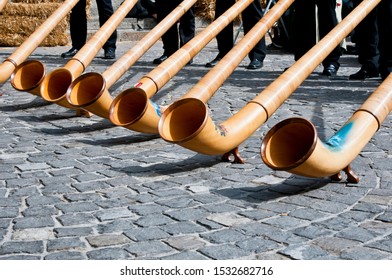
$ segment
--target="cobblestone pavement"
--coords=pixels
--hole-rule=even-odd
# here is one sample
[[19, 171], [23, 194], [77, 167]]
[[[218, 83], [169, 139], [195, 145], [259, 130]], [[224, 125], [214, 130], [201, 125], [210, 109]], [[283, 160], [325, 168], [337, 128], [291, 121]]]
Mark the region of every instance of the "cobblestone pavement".
[[[28, 93], [15, 91], [8, 81], [0, 86], [0, 133], [0, 259], [272, 259], [392, 259], [392, 158], [391, 139], [392, 116], [388, 117], [368, 144], [352, 163], [352, 167], [361, 179], [359, 183], [333, 182], [329, 178], [311, 179], [272, 170], [263, 164], [259, 153], [262, 136], [277, 122], [293, 116], [304, 116], [316, 125], [322, 140], [332, 136], [381, 82], [377, 80], [361, 82], [347, 80], [348, 75], [359, 69], [355, 56], [343, 55], [338, 77], [330, 78], [320, 76], [321, 66], [296, 90], [271, 118], [240, 146], [240, 153], [246, 160], [245, 164], [234, 164], [221, 161], [219, 156], [201, 155], [165, 141], [158, 137], [135, 132], [112, 125], [109, 121], [96, 116], [89, 118], [75, 117], [73, 111], [45, 101]], [[278, 51], [270, 51], [262, 69], [254, 71], [244, 69], [249, 61], [245, 59], [209, 102], [212, 118], [217, 122], [223, 122], [257, 95], [287, 67], [293, 63], [292, 55]], [[194, 63], [183, 68], [152, 100], [161, 105], [169, 104], [187, 92], [207, 71], [204, 64], [216, 54], [216, 46], [213, 41], [195, 57]], [[153, 68], [150, 60], [163, 54], [161, 43], [157, 42], [110, 90], [113, 96], [130, 87]], [[58, 55], [69, 47], [39, 48], [29, 57], [43, 61], [49, 71], [63, 65], [67, 62]], [[101, 52], [85, 72], [103, 72], [113, 61], [103, 60]], [[119, 43], [117, 54], [118, 59], [133, 43]], [[0, 54], [4, 59], [13, 52], [13, 48], [1, 48]]]

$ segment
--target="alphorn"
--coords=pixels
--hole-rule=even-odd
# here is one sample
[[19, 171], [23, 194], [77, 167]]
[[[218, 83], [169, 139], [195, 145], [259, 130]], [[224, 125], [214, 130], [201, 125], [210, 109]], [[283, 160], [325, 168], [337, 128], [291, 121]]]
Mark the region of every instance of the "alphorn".
[[112, 100], [108, 89], [151, 47], [157, 42], [166, 31], [178, 21], [185, 12], [189, 10], [197, 0], [185, 0], [160, 22], [133, 47], [128, 51], [112, 65], [101, 74], [93, 72], [83, 74], [74, 80], [64, 96], [71, 105], [75, 107], [84, 109], [103, 118], [109, 118], [109, 110]]
[[8, 0], [0, 0], [0, 12], [1, 12], [8, 2]]
[[318, 137], [316, 127], [309, 121], [302, 118], [291, 118], [283, 121], [274, 126], [266, 135], [262, 141], [261, 150], [261, 156], [264, 163], [271, 168], [275, 170], [281, 170], [303, 176], [314, 178], [325, 177], [329, 176], [334, 180], [342, 181], [341, 171], [345, 172], [349, 183], [359, 183], [359, 178], [353, 171], [350, 166], [351, 163], [379, 129], [382, 123], [392, 110], [392, 73], [384, 81], [352, 116], [337, 133], [326, 141], [322, 142]]
[[[110, 108], [110, 113], [109, 117], [112, 123], [135, 131], [146, 133], [158, 134], [158, 124], [161, 114], [162, 109], [149, 99], [155, 94], [173, 77], [199, 52], [213, 39], [246, 8], [254, 1], [252, 0], [242, 0], [237, 2], [201, 32], [170, 57], [149, 73], [143, 77], [133, 88], [125, 90], [114, 99]], [[249, 43], [244, 49], [249, 52], [263, 36], [267, 32], [260, 31], [258, 40], [254, 42], [252, 47]], [[276, 18], [270, 21], [269, 27], [265, 31], [269, 29], [276, 20]]]
[[79, 0], [67, 0], [49, 17], [24, 41], [0, 66], [0, 83], [3, 83], [8, 80], [18, 65], [25, 61], [31, 54], [42, 42], [58, 24], [72, 9], [76, 4]]
[[167, 141], [197, 152], [209, 155], [215, 155], [224, 154], [224, 159], [228, 159], [233, 153], [235, 162], [243, 162], [238, 153], [238, 146], [249, 137], [268, 119], [327, 56], [381, 0], [365, 0], [330, 32], [303, 56], [239, 111], [226, 121], [216, 126], [208, 114], [208, 109], [202, 97], [182, 99], [169, 106], [162, 115], [159, 125], [159, 132], [162, 138]]
[[73, 80], [84, 72], [86, 68], [91, 62], [110, 36], [121, 23], [130, 10], [135, 6], [138, 0], [125, 0], [113, 14], [91, 38], [87, 42], [77, 53], [77, 54], [66, 63], [64, 67], [56, 69], [46, 75], [44, 64], [37, 60], [28, 60], [18, 66], [15, 70], [11, 78], [11, 83], [14, 88], [20, 91], [25, 91], [40, 96], [46, 100], [68, 108], [73, 108], [66, 100], [65, 95], [68, 88]]

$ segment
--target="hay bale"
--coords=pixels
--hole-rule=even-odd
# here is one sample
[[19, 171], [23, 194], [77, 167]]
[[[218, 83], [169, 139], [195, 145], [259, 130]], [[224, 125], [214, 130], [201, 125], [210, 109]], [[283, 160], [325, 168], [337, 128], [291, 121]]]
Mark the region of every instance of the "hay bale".
[[10, 2], [14, 3], [18, 3], [33, 4], [37, 4], [50, 3], [54, 3], [61, 4], [65, 1], [63, 0], [13, 0]]
[[21, 16], [26, 16], [42, 18], [46, 18], [50, 16], [59, 6], [59, 4], [53, 3], [32, 4], [20, 3], [8, 3], [0, 13], [1, 14], [5, 16], [12, 16], [16, 17]]
[[[12, 47], [21, 45], [21, 44], [29, 38], [29, 36], [24, 36], [20, 34], [13, 34], [10, 33], [6, 34], [0, 34], [0, 46], [7, 47]], [[67, 45], [68, 43], [68, 36], [65, 34], [58, 34], [54, 36], [53, 35], [49, 35], [45, 38], [41, 44], [41, 46], [52, 47], [52, 46]]]
[[[216, 1], [214, 0], [199, 0], [194, 4], [195, 16], [197, 17], [204, 21], [210, 22], [214, 20], [215, 16], [215, 9]], [[266, 0], [261, 0], [261, 3], [262, 7], [266, 7]], [[241, 19], [237, 17], [236, 21], [238, 22]]]
[[214, 20], [215, 14], [215, 7], [216, 1], [214, 0], [198, 0], [195, 4], [194, 6], [195, 16], [204, 21], [208, 21], [209, 22]]
[[[37, 28], [41, 26], [46, 19], [42, 18], [26, 16], [20, 16], [16, 17], [6, 15], [8, 16], [0, 16], [0, 34], [7, 34], [5, 33], [17, 34], [25, 36], [31, 35]], [[63, 34], [66, 29], [68, 24], [65, 18], [54, 28], [50, 34], [53, 36]]]
[[[35, 31], [63, 4], [65, 0], [14, 0], [8, 3], [0, 14], [0, 46], [20, 46]], [[69, 40], [67, 35], [68, 25], [68, 17], [63, 19], [41, 43], [40, 46], [50, 46], [67, 45]]]

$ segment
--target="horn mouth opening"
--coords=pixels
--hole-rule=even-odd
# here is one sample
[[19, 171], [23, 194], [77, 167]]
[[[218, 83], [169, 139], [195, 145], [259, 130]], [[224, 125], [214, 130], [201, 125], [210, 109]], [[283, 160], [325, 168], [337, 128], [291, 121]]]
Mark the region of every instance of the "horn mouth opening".
[[125, 90], [121, 93], [113, 100], [110, 110], [109, 118], [112, 123], [119, 126], [128, 126], [133, 124], [139, 120], [143, 116], [147, 109], [148, 99], [146, 93], [142, 90], [138, 88], [133, 88]]
[[170, 105], [164, 112], [159, 122], [159, 132], [162, 138], [168, 142], [177, 143], [185, 142], [195, 137], [203, 129], [207, 122], [208, 118], [208, 113], [207, 106], [201, 100], [193, 98], [188, 98], [179, 100]]
[[305, 119], [301, 118], [292, 118], [283, 121], [274, 126], [266, 135], [262, 141], [261, 150], [261, 156], [264, 163], [271, 168], [275, 170], [289, 170], [298, 166], [308, 159], [316, 146], [317, 138], [317, 132], [312, 123]]
[[14, 88], [20, 91], [30, 91], [36, 88], [41, 83], [45, 76], [45, 67], [40, 61], [34, 60], [30, 60], [24, 62], [17, 66], [11, 76], [11, 83]]
[[67, 91], [66, 96], [69, 103], [75, 107], [84, 107], [88, 106], [92, 104], [99, 99], [104, 92], [106, 87], [106, 82], [104, 78], [101, 74], [92, 72], [93, 73], [88, 73], [80, 76], [72, 82]]
[[65, 98], [67, 91], [73, 80], [73, 76], [71, 72], [64, 68], [60, 68], [54, 70], [45, 77], [42, 82], [41, 87], [41, 92], [42, 98], [48, 101], [52, 102], [56, 102], [64, 98]]

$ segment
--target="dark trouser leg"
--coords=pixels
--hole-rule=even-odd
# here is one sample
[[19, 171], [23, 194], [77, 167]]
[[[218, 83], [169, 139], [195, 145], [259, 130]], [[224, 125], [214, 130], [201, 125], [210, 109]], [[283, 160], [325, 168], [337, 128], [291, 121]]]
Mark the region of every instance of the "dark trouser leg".
[[[96, 0], [98, 10], [100, 26], [101, 26], [112, 16], [113, 12], [113, 8], [111, 0]], [[118, 31], [114, 31], [109, 38], [105, 43], [103, 47], [105, 49], [109, 47], [114, 48], [116, 48], [117, 32]]]
[[[219, 53], [217, 57], [222, 58], [232, 49], [233, 45], [234, 38], [233, 31], [233, 22], [232, 22], [226, 27], [216, 36], [218, 47]], [[232, 6], [234, 5], [236, 1], [234, 0], [216, 0], [216, 3], [215, 18], [217, 18], [221, 15]]]
[[[251, 30], [254, 26], [254, 25], [258, 23], [262, 17], [262, 9], [260, 3], [260, 1], [256, 0], [245, 9], [242, 14], [243, 18], [243, 22], [244, 32], [245, 34]], [[260, 61], [263, 61], [266, 55], [266, 48], [265, 37], [263, 37], [250, 52], [249, 55], [250, 60], [256, 59]]]
[[79, 50], [83, 47], [86, 42], [87, 34], [87, 29], [86, 6], [86, 0], [80, 0], [73, 8], [70, 15], [70, 33], [72, 44], [73, 47]]
[[[317, 0], [318, 12], [319, 26], [318, 24], [319, 28], [320, 40], [331, 31], [338, 23], [336, 15], [336, 0]], [[341, 54], [340, 45], [338, 45], [326, 58], [323, 62], [323, 66], [327, 66], [331, 64], [337, 67], [340, 65], [338, 61]]]
[[180, 47], [184, 45], [192, 39], [195, 35], [195, 19], [193, 9], [191, 8], [192, 9], [188, 10], [180, 20], [179, 30], [180, 36]]
[[391, 39], [392, 33], [392, 0], [384, 0], [380, 2], [378, 9], [379, 19], [379, 34], [380, 42], [379, 40], [380, 54], [380, 71], [382, 78], [386, 78], [387, 75], [392, 72], [392, 37]]

